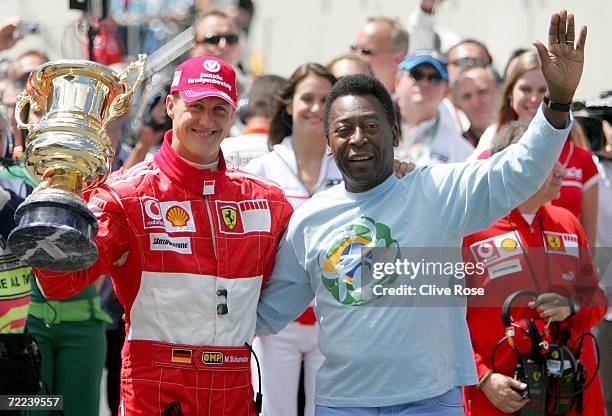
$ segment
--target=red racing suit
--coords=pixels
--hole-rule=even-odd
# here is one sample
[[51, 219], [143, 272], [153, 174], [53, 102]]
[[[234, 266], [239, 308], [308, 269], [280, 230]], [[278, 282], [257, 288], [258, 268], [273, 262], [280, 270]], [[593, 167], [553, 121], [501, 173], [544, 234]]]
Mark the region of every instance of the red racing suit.
[[[572, 333], [568, 344], [574, 353], [580, 337], [600, 322], [606, 312], [607, 304], [605, 293], [599, 285], [598, 275], [592, 264], [584, 232], [579, 222], [568, 210], [547, 203], [539, 208], [530, 226], [517, 209], [487, 229], [464, 237], [464, 262], [484, 262], [485, 274], [466, 276], [469, 287], [483, 287], [486, 295], [479, 299], [469, 298], [467, 317], [479, 379], [483, 378], [492, 367], [491, 357], [494, 347], [505, 335], [505, 328], [502, 322], [501, 305], [510, 294], [523, 289], [530, 290], [540, 293], [553, 292], [577, 299], [581, 306], [579, 312], [565, 320], [561, 325], [567, 325]], [[464, 400], [467, 416], [498, 416], [507, 415], [495, 407], [481, 390], [474, 386], [464, 387]], [[601, 383], [598, 375], [584, 393], [582, 413], [576, 413], [574, 406], [571, 415], [605, 416]], [[495, 371], [513, 377], [517, 357], [506, 344], [497, 349], [495, 357]], [[580, 359], [587, 368], [587, 382], [591, 379], [597, 365], [592, 337], [584, 338], [584, 345]], [[512, 317], [521, 316], [521, 308], [512, 308]]]
[[97, 262], [86, 270], [65, 274], [35, 269], [45, 295], [51, 299], [70, 297], [104, 273], [110, 273], [117, 296], [125, 308], [126, 340], [122, 354], [120, 415], [159, 415], [172, 401], [179, 401], [185, 415], [238, 416], [255, 415], [250, 374], [250, 350], [243, 345], [253, 340], [256, 318], [256, 308], [263, 283], [271, 271], [278, 243], [292, 214], [292, 208], [276, 184], [241, 171], [227, 168], [220, 151], [218, 171], [200, 170], [179, 157], [171, 148], [172, 133], [167, 131], [162, 147], [153, 160], [112, 174], [106, 182], [86, 195], [88, 206], [99, 220], [99, 231], [94, 240], [100, 252]]

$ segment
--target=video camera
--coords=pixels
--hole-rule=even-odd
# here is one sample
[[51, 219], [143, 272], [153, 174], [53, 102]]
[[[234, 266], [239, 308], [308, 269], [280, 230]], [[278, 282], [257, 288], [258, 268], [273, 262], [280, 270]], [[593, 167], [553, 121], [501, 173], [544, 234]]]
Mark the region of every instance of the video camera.
[[95, 19], [104, 19], [108, 16], [109, 4], [108, 6], [109, 0], [69, 0], [69, 9], [78, 10], [82, 11], [89, 21], [93, 21]]
[[11, 131], [10, 122], [5, 107], [0, 106], [0, 166], [11, 166], [17, 163], [16, 159], [14, 157], [14, 145], [15, 141]]
[[602, 119], [612, 124], [612, 90], [602, 92], [597, 98], [582, 102], [578, 101], [572, 104], [572, 112], [575, 118], [583, 128], [593, 152], [597, 152], [603, 149], [606, 143], [606, 139], [602, 127]]

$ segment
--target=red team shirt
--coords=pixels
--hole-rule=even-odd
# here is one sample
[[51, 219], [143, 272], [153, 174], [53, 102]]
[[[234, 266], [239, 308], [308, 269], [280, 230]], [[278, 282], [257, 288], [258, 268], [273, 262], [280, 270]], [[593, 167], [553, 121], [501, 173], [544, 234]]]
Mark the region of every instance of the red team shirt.
[[582, 207], [582, 194], [596, 184], [599, 177], [597, 167], [593, 161], [591, 152], [577, 145], [568, 139], [565, 144], [558, 161], [565, 167], [566, 173], [562, 185], [560, 198], [552, 202], [553, 204], [567, 209], [580, 219]]
[[[560, 198], [552, 202], [553, 204], [567, 209], [580, 219], [583, 197], [583, 193], [589, 189], [598, 182], [599, 177], [597, 167], [594, 162], [590, 151], [577, 145], [568, 138], [561, 153], [559, 160], [566, 170], [566, 174], [563, 180]], [[479, 160], [485, 159], [491, 156], [491, 150], [487, 149], [478, 156]]]
[[[539, 210], [530, 226], [517, 209], [487, 229], [464, 237], [464, 261], [484, 262], [486, 273], [480, 276], [474, 275], [465, 278], [469, 286], [485, 288], [485, 297], [469, 303], [467, 319], [473, 346], [479, 380], [492, 368], [491, 355], [496, 343], [505, 336], [505, 331], [501, 315], [501, 306], [506, 297], [519, 290], [526, 289], [540, 293], [553, 292], [577, 299], [582, 306], [579, 312], [565, 321], [570, 327], [572, 336], [568, 345], [573, 346], [582, 335], [600, 322], [606, 311], [607, 300], [603, 291], [599, 286], [599, 278], [592, 264], [585, 235], [580, 223], [568, 210], [545, 203]], [[473, 386], [464, 388], [466, 415], [500, 416], [505, 414], [494, 407], [482, 391]], [[604, 416], [603, 399], [599, 375], [585, 393], [582, 415]], [[512, 377], [516, 359], [510, 348], [498, 348], [495, 359], [496, 371]], [[581, 358], [588, 370], [587, 380], [591, 379], [596, 363], [593, 344], [587, 336]], [[527, 247], [540, 247], [528, 251]]]

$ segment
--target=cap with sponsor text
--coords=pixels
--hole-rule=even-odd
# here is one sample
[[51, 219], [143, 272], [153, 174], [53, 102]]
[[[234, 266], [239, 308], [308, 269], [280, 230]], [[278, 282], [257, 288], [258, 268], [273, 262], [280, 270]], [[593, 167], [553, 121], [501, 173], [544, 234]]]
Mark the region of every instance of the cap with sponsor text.
[[235, 71], [231, 65], [211, 55], [205, 55], [190, 58], [179, 65], [175, 71], [170, 90], [170, 93], [178, 92], [183, 100], [187, 102], [191, 102], [210, 97], [218, 97], [225, 100], [235, 108], [237, 104], [236, 75]]

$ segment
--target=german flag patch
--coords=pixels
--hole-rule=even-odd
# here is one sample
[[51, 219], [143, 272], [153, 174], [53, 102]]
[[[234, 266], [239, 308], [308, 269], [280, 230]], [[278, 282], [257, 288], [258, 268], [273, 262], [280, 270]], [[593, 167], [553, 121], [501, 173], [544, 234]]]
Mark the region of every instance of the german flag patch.
[[172, 355], [171, 360], [172, 362], [181, 363], [191, 363], [192, 361], [192, 350], [186, 349], [172, 349]]

